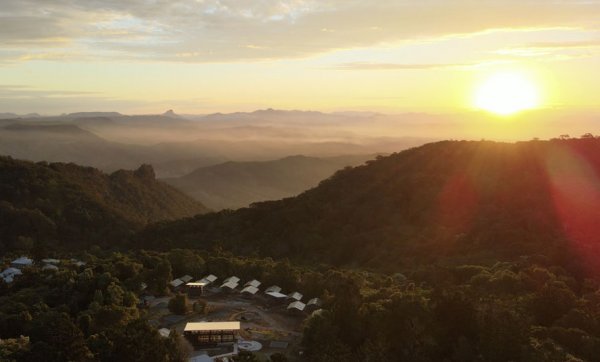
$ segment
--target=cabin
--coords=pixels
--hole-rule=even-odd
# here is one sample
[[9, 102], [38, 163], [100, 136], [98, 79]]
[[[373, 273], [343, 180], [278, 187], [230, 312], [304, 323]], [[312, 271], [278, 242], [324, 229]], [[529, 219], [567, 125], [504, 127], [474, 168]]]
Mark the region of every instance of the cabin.
[[303, 303], [299, 301], [295, 301], [293, 302], [292, 302], [288, 305], [287, 310], [291, 313], [299, 313], [297, 314], [304, 312], [306, 305]]
[[252, 296], [256, 294], [259, 290], [257, 287], [250, 285], [242, 289], [241, 293], [246, 296]]
[[244, 283], [244, 287], [252, 286], [258, 288], [261, 284], [261, 282], [255, 279], [250, 281], [248, 281], [245, 285]]
[[171, 281], [170, 280], [169, 285], [174, 289], [172, 290], [176, 290], [181, 287], [184, 283], [182, 280], [178, 279], [175, 279]]
[[59, 269], [56, 265], [52, 264], [45, 264], [41, 269], [41, 270], [46, 271], [52, 270], [53, 271], [58, 271]]
[[13, 282], [15, 277], [19, 275], [22, 275], [22, 271], [20, 269], [12, 267], [9, 267], [0, 273], [0, 279], [1, 277], [4, 281], [4, 282], [8, 284]]
[[306, 311], [308, 312], [312, 312], [319, 309], [322, 305], [322, 302], [320, 298], [311, 298], [306, 304]]
[[292, 299], [298, 301], [300, 301], [303, 297], [303, 295], [301, 293], [297, 292], [293, 292], [287, 295], [288, 299]]
[[223, 284], [224, 284], [228, 283], [233, 282], [237, 284], [238, 284], [240, 280], [241, 279], [235, 276], [232, 276], [224, 280]]
[[184, 329], [183, 335], [192, 345], [196, 349], [212, 347], [222, 344], [234, 344], [241, 328], [239, 320], [232, 322], [188, 322]]
[[186, 287], [188, 295], [188, 296], [193, 297], [198, 297], [202, 295], [203, 295], [204, 289], [204, 288], [207, 284], [203, 282], [190, 282], [186, 284]]
[[27, 257], [23, 256], [19, 258], [12, 261], [11, 263], [11, 267], [22, 269], [23, 268], [29, 267], [33, 265], [33, 260]]
[[284, 303], [287, 299], [287, 295], [284, 294], [279, 292], [269, 292], [265, 293], [268, 298], [268, 304], [271, 306], [279, 305]]
[[171, 330], [167, 328], [162, 328], [158, 330], [158, 333], [164, 338], [168, 338], [170, 336]]
[[193, 277], [189, 275], [185, 275], [179, 278], [177, 278], [185, 283], [191, 282], [193, 279]]
[[238, 283], [239, 282], [232, 280], [231, 280], [223, 283], [220, 287], [221, 290], [226, 291], [231, 291], [235, 290], [236, 287], [237, 289]]
[[86, 263], [80, 260], [76, 259], [71, 259], [71, 263], [72, 263], [78, 267], [81, 267], [86, 265]]
[[265, 293], [269, 293], [273, 292], [280, 293], [282, 289], [282, 288], [276, 285], [275, 285], [268, 287], [265, 291]]
[[41, 261], [45, 264], [49, 264], [56, 265], [60, 264], [60, 260], [52, 258], [46, 258]]
[[199, 282], [203, 282], [207, 284], [207, 285], [213, 283], [218, 279], [215, 275], [211, 274], [202, 278]]

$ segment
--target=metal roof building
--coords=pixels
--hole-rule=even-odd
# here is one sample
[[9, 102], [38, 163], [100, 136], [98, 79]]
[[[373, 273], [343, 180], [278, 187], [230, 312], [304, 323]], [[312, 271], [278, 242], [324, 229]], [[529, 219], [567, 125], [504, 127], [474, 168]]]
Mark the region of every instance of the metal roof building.
[[252, 295], [256, 294], [259, 290], [257, 287], [250, 285], [241, 290], [242, 293], [252, 294]]
[[281, 292], [282, 288], [276, 285], [275, 285], [268, 287], [265, 291], [265, 293], [276, 292], [278, 293]]
[[299, 301], [295, 301], [291, 303], [290, 303], [287, 308], [289, 310], [293, 310], [304, 311], [304, 310], [306, 306], [305, 304]]
[[287, 295], [287, 297], [291, 299], [295, 299], [296, 301], [300, 301], [302, 299], [303, 295], [301, 293], [297, 292], [293, 292]]
[[255, 279], [251, 280], [244, 284], [245, 287], [250, 286], [256, 287], [258, 288], [261, 284], [261, 282]]

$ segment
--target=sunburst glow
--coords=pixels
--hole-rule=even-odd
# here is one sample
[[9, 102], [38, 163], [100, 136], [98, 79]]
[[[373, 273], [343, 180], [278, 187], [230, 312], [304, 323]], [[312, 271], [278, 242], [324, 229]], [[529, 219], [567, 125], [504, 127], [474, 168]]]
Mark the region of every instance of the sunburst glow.
[[501, 115], [510, 115], [521, 111], [538, 107], [540, 102], [539, 92], [535, 84], [524, 75], [517, 73], [507, 72], [496, 74], [487, 79], [477, 90], [475, 94], [474, 104], [478, 108]]

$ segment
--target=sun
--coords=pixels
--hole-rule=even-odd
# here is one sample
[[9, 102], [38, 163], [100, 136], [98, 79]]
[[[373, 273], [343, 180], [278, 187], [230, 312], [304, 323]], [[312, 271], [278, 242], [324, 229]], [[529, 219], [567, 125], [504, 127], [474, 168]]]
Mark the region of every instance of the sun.
[[513, 72], [505, 72], [495, 74], [486, 79], [476, 91], [474, 99], [474, 105], [478, 108], [503, 116], [514, 114], [521, 111], [535, 108], [539, 106], [540, 100], [539, 92], [535, 84], [524, 74]]

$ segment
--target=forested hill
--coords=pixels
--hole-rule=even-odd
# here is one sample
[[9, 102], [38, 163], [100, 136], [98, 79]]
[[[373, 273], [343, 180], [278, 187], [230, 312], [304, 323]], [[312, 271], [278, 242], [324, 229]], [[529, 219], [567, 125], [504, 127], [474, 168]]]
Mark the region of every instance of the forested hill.
[[247, 206], [257, 201], [276, 200], [296, 195], [316, 185], [322, 180], [330, 176], [336, 171], [347, 166], [358, 165], [376, 156], [372, 155], [355, 155], [324, 158], [310, 157], [298, 155], [271, 161], [245, 162], [228, 162], [200, 168], [187, 175], [177, 178], [165, 179], [164, 181], [178, 188], [214, 210], [229, 209], [235, 209]]
[[233, 212], [228, 211], [151, 226], [137, 238], [146, 246], [160, 247], [177, 245], [189, 247], [211, 247], [218, 245], [240, 252], [322, 261], [342, 265], [372, 266], [392, 270], [408, 263], [429, 261], [450, 257], [464, 262], [501, 259], [538, 254], [579, 265], [578, 256], [595, 254], [600, 236], [599, 216], [600, 186], [598, 175], [600, 168], [600, 140], [592, 138], [581, 139], [521, 142], [512, 144], [483, 141], [447, 141], [429, 144], [372, 161], [363, 166], [344, 169], [314, 188], [296, 197], [274, 202], [264, 202]]
[[207, 211], [204, 206], [184, 195], [170, 186], [156, 180], [151, 166], [144, 165], [135, 171], [118, 171], [109, 175], [93, 168], [61, 163], [35, 163], [17, 160], [7, 157], [0, 157], [0, 231], [2, 247], [6, 249], [29, 249], [33, 243], [63, 242], [84, 245], [93, 243], [104, 244], [117, 243], [147, 223], [190, 216]]

